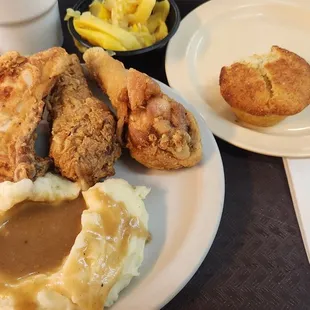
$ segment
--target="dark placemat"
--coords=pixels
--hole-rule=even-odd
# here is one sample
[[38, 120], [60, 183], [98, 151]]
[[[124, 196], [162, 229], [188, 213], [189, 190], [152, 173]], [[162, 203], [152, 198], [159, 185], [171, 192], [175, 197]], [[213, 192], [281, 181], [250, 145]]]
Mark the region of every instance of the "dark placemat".
[[[254, 154], [234, 147], [221, 140], [217, 139], [224, 164], [226, 183], [226, 194], [223, 215], [217, 235], [209, 253], [202, 265], [192, 279], [185, 287], [163, 310], [184, 309], [200, 310], [227, 309], [264, 310], [293, 309], [299, 310], [310, 309], [310, 270], [292, 203], [286, 177], [281, 159]], [[167, 83], [164, 65], [165, 50], [133, 59], [126, 60], [124, 65], [134, 67], [147, 73], [155, 78]], [[178, 4], [183, 17], [203, 2], [198, 0], [186, 1], [178, 0]], [[77, 52], [64, 24], [64, 31], [65, 39], [64, 46], [70, 54]], [[60, 0], [60, 13], [64, 16], [65, 8], [73, 5], [76, 0]]]

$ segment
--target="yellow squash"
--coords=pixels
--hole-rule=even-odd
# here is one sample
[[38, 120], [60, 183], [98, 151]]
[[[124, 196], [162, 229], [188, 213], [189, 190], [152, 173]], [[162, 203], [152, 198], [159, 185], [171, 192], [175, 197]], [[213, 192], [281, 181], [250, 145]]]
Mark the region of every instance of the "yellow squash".
[[170, 9], [170, 4], [168, 0], [162, 0], [164, 1], [156, 2], [156, 3], [154, 7], [153, 12], [154, 14], [158, 13], [160, 14], [163, 21], [165, 22], [169, 13]]
[[96, 31], [81, 28], [77, 27], [76, 30], [81, 36], [92, 44], [96, 46], [99, 46], [103, 48], [108, 50], [119, 51], [124, 51], [126, 50], [124, 46], [122, 46], [120, 42], [111, 36], [107, 34]]
[[[82, 14], [78, 11], [67, 9], [66, 21], [73, 16], [73, 23], [76, 30], [82, 37], [93, 45], [100, 46], [108, 50], [117, 51], [134, 50], [149, 46], [162, 39], [167, 36], [168, 32], [166, 20], [170, 10], [170, 5], [169, 0], [165, 0], [158, 2], [155, 0], [94, 0], [89, 7], [89, 11]], [[75, 42], [78, 48], [83, 52], [85, 48]]]
[[106, 21], [100, 19], [91, 15], [86, 13], [82, 14], [80, 18], [74, 20], [74, 26], [75, 28], [92, 30], [100, 33], [107, 34], [119, 41], [122, 46], [128, 50], [132, 50], [142, 48], [142, 46], [134, 35], [127, 31], [115, 25], [112, 25]]
[[155, 37], [157, 41], [159, 41], [166, 37], [168, 33], [168, 30], [165, 22], [161, 21], [160, 22], [159, 27], [157, 29], [155, 33]]
[[148, 20], [147, 25], [148, 29], [150, 33], [155, 33], [156, 30], [159, 26], [162, 19], [160, 13], [154, 13], [156, 14], [152, 14]]
[[104, 20], [109, 20], [110, 16], [110, 12], [106, 9], [102, 2], [96, 0], [94, 1], [93, 1], [89, 7], [89, 9], [92, 15], [94, 15], [94, 16]]
[[151, 15], [156, 2], [156, 0], [141, 0], [139, 4], [135, 13], [133, 14], [128, 15], [128, 20], [132, 23], [138, 23], [145, 24]]
[[130, 28], [130, 32], [132, 32], [138, 39], [144, 47], [146, 47], [150, 46], [156, 42], [156, 40], [155, 36], [151, 34], [146, 26], [139, 24], [135, 24]]
[[148, 28], [150, 33], [154, 33], [159, 30], [157, 29], [160, 27], [162, 28], [161, 33], [164, 34], [162, 22], [165, 22], [169, 13], [170, 9], [170, 4], [168, 0], [164, 0], [160, 2], [156, 2], [155, 7], [154, 5], [153, 13], [148, 20], [147, 25]]

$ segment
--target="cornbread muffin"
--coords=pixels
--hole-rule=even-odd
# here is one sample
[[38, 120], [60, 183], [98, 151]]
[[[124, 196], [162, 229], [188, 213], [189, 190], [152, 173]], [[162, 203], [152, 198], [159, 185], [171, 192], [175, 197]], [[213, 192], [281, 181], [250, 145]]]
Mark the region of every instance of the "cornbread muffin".
[[282, 121], [285, 117], [299, 113], [310, 104], [310, 65], [302, 58], [294, 53], [277, 46], [272, 46], [270, 54], [261, 55], [254, 55], [243, 61], [237, 62], [228, 67], [222, 67], [219, 81], [221, 94], [226, 101], [240, 120], [253, 125], [264, 127], [272, 126]]

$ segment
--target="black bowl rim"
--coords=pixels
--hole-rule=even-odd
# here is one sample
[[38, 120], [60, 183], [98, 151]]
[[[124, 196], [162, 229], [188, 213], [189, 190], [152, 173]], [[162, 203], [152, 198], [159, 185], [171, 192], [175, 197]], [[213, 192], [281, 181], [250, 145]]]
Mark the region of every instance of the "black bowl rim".
[[[117, 56], [130, 56], [137, 55], [145, 53], [164, 47], [174, 35], [178, 29], [180, 24], [181, 18], [180, 12], [178, 6], [174, 0], [169, 0], [170, 6], [170, 10], [172, 6], [175, 13], [175, 21], [172, 28], [166, 37], [152, 45], [151, 46], [135, 50], [125, 51], [111, 51]], [[73, 38], [74, 38], [82, 45], [87, 48], [96, 47], [88, 42], [88, 41], [83, 39], [77, 32], [74, 27], [73, 22], [72, 16], [68, 21], [68, 27], [69, 31]], [[73, 10], [79, 10], [79, 8], [86, 0], [80, 0], [73, 6]]]

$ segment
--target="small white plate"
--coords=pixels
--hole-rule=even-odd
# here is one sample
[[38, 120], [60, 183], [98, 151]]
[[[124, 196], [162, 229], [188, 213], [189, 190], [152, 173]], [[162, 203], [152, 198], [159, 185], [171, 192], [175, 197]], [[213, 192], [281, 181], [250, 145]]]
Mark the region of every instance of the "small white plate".
[[192, 104], [197, 108], [206, 121], [208, 126], [214, 134], [230, 143], [242, 148], [267, 155], [296, 157], [305, 157], [310, 156], [310, 106], [297, 115], [289, 117], [276, 126], [264, 129], [255, 127], [245, 126], [236, 122], [236, 118], [228, 105], [220, 95], [219, 78], [221, 67], [227, 65], [251, 55], [269, 52], [272, 45], [278, 45], [296, 53], [310, 62], [310, 0], [211, 0], [191, 12], [181, 23], [179, 30], [169, 43], [166, 56], [166, 72], [170, 86], [176, 89]]
[[[146, 247], [144, 260], [140, 270], [140, 276], [133, 280], [130, 284], [121, 294], [120, 299], [113, 305], [113, 310], [133, 309], [140, 310], [160, 309], [176, 295], [192, 277], [208, 253], [216, 234], [221, 217], [224, 199], [224, 175], [221, 157], [216, 143], [212, 134], [207, 127], [205, 122], [189, 103], [169, 87], [157, 81], [166, 94], [181, 103], [196, 116], [201, 131], [204, 157], [200, 164], [192, 168], [173, 171], [160, 171], [148, 169], [139, 164], [124, 153], [115, 166], [116, 172], [115, 177], [124, 179], [133, 185], [143, 185], [151, 187], [151, 191], [145, 202], [149, 217], [149, 228], [152, 235], [152, 240]], [[91, 81], [90, 86], [94, 94], [106, 103], [109, 101]]]

